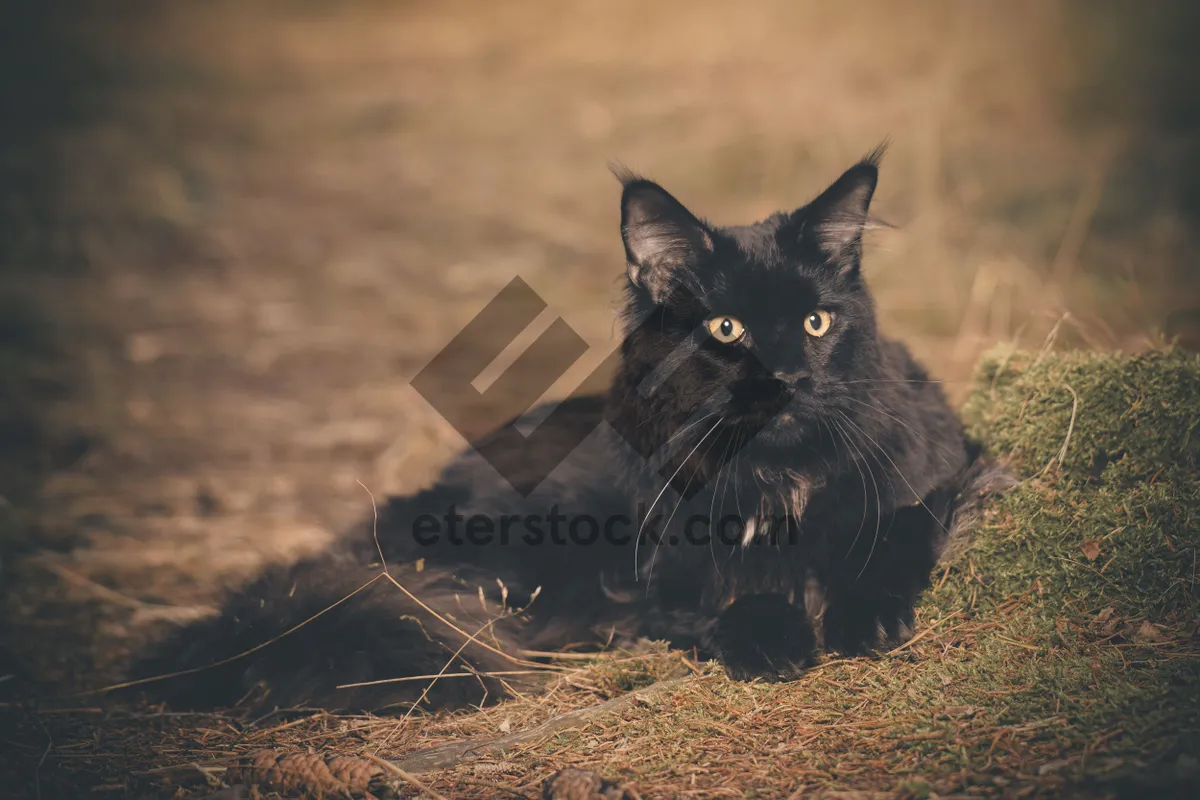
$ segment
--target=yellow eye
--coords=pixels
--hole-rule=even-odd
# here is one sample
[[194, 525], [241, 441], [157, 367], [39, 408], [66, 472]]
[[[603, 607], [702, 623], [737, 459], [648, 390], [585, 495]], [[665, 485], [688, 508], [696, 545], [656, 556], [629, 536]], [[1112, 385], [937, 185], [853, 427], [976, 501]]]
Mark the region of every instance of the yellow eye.
[[728, 316], [719, 316], [708, 320], [706, 324], [709, 331], [714, 338], [723, 343], [732, 344], [740, 341], [745, 335], [745, 327], [738, 319]]
[[823, 337], [829, 330], [832, 323], [832, 316], [828, 311], [821, 309], [817, 309], [808, 315], [805, 320], [804, 325], [806, 332], [815, 337]]

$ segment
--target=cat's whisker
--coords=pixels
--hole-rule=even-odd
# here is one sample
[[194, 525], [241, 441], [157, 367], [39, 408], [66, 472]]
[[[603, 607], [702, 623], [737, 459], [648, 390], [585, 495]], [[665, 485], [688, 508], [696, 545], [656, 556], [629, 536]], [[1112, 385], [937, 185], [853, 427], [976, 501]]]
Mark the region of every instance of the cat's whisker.
[[[949, 532], [943, 522], [929, 509], [924, 500], [907, 479], [891, 457], [877, 442], [847, 417], [846, 421], [859, 430], [861, 434], [871, 441], [882, 454], [892, 465], [898, 475], [917, 499], [918, 503], [924, 508], [933, 520], [947, 536]], [[864, 573], [873, 553], [875, 543], [873, 542], [872, 548], [868, 555], [867, 560], [859, 574], [859, 578]]]
[[[639, 527], [637, 538], [635, 541], [634, 560], [635, 576], [640, 579], [640, 570], [638, 570], [638, 557], [640, 546], [641, 536], [652, 513], [658, 502], [690, 458], [711, 432], [715, 430], [723, 420], [723, 416], [707, 431], [683, 460], [671, 477], [666, 482], [647, 511], [646, 516]], [[650, 565], [651, 570], [653, 566], [653, 560]]]
[[[664, 524], [661, 533], [665, 534], [679, 509], [687, 499], [687, 492], [692, 482], [700, 471], [703, 460], [719, 440], [717, 436], [712, 442], [701, 458], [701, 464], [697, 464], [687, 481], [674, 508]], [[662, 534], [655, 544], [655, 549], [650, 561], [647, 578], [647, 592], [649, 594], [653, 568], [658, 552], [662, 545]], [[713, 432], [723, 419], [722, 418], [706, 433], [697, 447]]]
[[931, 439], [925, 434], [904, 419], [885, 410], [881, 407], [869, 402], [860, 400], [852, 397], [847, 397], [846, 399], [871, 409], [881, 414], [898, 423], [930, 444], [941, 451], [939, 455], [945, 465], [950, 467], [950, 462], [947, 460], [946, 455], [954, 455], [948, 451], [944, 445]]
[[924, 507], [938, 526], [942, 528], [943, 532], [948, 534], [948, 531], [942, 522], [926, 505], [923, 498], [911, 484], [888, 453], [872, 438], [859, 428], [860, 432], [870, 440], [883, 455], [891, 463], [897, 474], [904, 482], [917, 499], [921, 506]]
[[744, 522], [746, 518], [740, 504], [740, 497], [741, 493], [740, 482], [740, 464], [741, 452], [740, 448], [735, 457], [736, 463], [735, 469], [733, 473], [735, 482], [734, 491], [735, 500], [738, 510], [738, 516]]
[[[866, 558], [855, 580], [860, 580], [869, 565], [878, 542], [882, 513], [882, 505], [879, 500], [878, 491], [878, 487], [876, 484], [876, 531]], [[860, 426], [856, 425], [845, 413], [838, 412], [853, 432], [854, 430], [861, 437], [866, 436]], [[886, 469], [870, 447], [860, 438], [860, 443], [872, 457], [886, 474]], [[871, 439], [877, 449], [880, 446]], [[853, 544], [850, 550], [853, 551]], [[892, 487], [894, 493], [894, 483]]]
[[841, 461], [841, 456], [833, 430], [831, 426], [826, 420], [818, 418], [816, 422], [819, 430], [823, 428], [828, 434], [831, 443], [833, 444], [835, 457], [837, 463], [835, 473], [840, 473], [842, 464]]
[[706, 397], [691, 413], [698, 413], [706, 408], [711, 407], [715, 409], [693, 420], [674, 433], [660, 445], [660, 449], [665, 447], [688, 431], [720, 412], [720, 400], [722, 392], [718, 390]]
[[[659, 446], [659, 452], [665, 455], [665, 450], [668, 444], [674, 440], [716, 414], [716, 411], [712, 411], [686, 425], [676, 432]], [[639, 474], [643, 475], [656, 466], [652, 455], [651, 459], [643, 460], [641, 471]], [[698, 408], [702, 408], [715, 400], [717, 393], [715, 393], [704, 400]], [[665, 413], [672, 409], [668, 408], [660, 413]]]
[[[709, 534], [709, 547], [713, 565], [718, 577], [724, 586], [724, 579], [715, 552], [713, 524], [717, 493], [719, 489], [722, 472], [728, 477], [727, 467], [731, 467], [731, 462], [725, 462], [735, 441], [732, 437], [727, 442], [726, 447], [722, 454], [713, 486], [710, 504], [709, 524], [708, 528]], [[728, 487], [728, 479], [725, 486]]]
[[[839, 439], [850, 448], [845, 435], [840, 429], [835, 430], [836, 422], [832, 420], [828, 421], [820, 420], [819, 422], [829, 431], [830, 439], [834, 447], [835, 457], [837, 461], [837, 473], [840, 474], [842, 467], [842, 454], [838, 444]], [[866, 488], [866, 481], [861, 468], [847, 452], [847, 459], [855, 468], [859, 475], [863, 491], [863, 509], [859, 527], [856, 533], [855, 543], [860, 535], [865, 524], [868, 498]]]
[[[859, 528], [844, 558], [848, 558], [856, 546], [865, 525], [867, 510], [866, 482], [862, 472], [862, 466], [865, 465], [872, 482], [874, 488], [876, 500], [875, 512], [876, 524], [875, 538], [878, 538], [880, 522], [880, 508], [881, 504], [878, 485], [872, 470], [862, 451], [850, 438], [846, 430], [838, 425], [839, 430], [848, 449], [853, 449], [858, 453], [861, 464], [855, 463], [862, 482], [864, 498], [862, 517]], [[848, 422], [844, 414], [838, 413], [843, 419]]]
[[664, 447], [687, 432], [711, 417], [716, 415], [717, 411], [712, 411], [693, 421], [670, 436], [663, 444]]
[[[722, 519], [724, 517], [723, 510], [724, 508], [725, 496], [729, 489], [730, 485], [732, 479], [736, 479], [738, 466], [740, 466], [740, 448], [745, 440], [745, 434], [739, 434], [734, 447], [734, 461], [730, 466], [729, 472], [727, 474], [725, 488], [722, 493], [722, 498], [719, 515]], [[732, 549], [726, 561], [732, 556]], [[735, 489], [735, 500], [736, 498], [736, 487]]]
[[653, 414], [649, 415], [643, 420], [638, 423], [636, 427], [639, 428], [659, 418], [673, 410], [668, 404], [667, 406], [660, 411]]

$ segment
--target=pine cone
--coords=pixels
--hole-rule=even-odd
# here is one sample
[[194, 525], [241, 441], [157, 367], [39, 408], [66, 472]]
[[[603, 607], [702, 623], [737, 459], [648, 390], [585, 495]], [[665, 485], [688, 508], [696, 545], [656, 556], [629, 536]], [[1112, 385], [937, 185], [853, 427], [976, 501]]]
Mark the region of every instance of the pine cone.
[[284, 794], [316, 798], [361, 798], [371, 800], [379, 796], [371, 792], [383, 790], [384, 770], [373, 762], [364, 759], [307, 752], [287, 753], [275, 750], [263, 750], [245, 759], [242, 765], [231, 770], [225, 780], [231, 784], [241, 783]]
[[547, 780], [543, 788], [543, 800], [641, 800], [640, 795], [630, 786], [603, 779], [600, 775], [587, 770], [568, 768], [560, 771]]

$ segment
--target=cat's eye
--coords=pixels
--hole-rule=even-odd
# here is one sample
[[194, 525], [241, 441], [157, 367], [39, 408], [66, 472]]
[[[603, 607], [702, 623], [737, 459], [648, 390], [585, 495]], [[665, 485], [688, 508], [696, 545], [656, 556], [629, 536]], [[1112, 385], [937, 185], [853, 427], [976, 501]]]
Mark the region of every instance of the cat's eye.
[[717, 316], [707, 321], [706, 325], [711, 335], [720, 342], [727, 344], [737, 343], [744, 338], [746, 331], [741, 321], [731, 316]]
[[806, 332], [815, 337], [822, 337], [828, 332], [832, 323], [832, 315], [827, 311], [823, 309], [817, 309], [808, 315], [805, 320], [804, 325]]

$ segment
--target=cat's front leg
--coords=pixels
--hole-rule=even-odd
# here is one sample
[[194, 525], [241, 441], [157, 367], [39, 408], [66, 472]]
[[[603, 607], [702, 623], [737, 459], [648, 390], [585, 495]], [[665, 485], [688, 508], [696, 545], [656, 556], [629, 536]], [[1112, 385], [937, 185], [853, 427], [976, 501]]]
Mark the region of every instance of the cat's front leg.
[[737, 600], [720, 614], [713, 631], [711, 645], [718, 655], [729, 677], [736, 680], [763, 678], [769, 680], [792, 680], [815, 663], [816, 636], [805, 609], [791, 603], [783, 595], [765, 594], [747, 596]]
[[849, 655], [863, 655], [887, 650], [912, 638], [914, 623], [914, 605], [920, 594], [929, 584], [943, 530], [942, 523], [922, 504], [901, 509], [883, 522], [879, 533], [869, 539], [864, 535], [856, 549], [834, 566], [826, 582], [827, 607], [822, 621], [825, 649]]
[[888, 650], [911, 638], [914, 624], [914, 597], [903, 593], [896, 595], [850, 584], [832, 588], [829, 594], [829, 604], [823, 619], [824, 646], [828, 650], [851, 656], [866, 655]]

